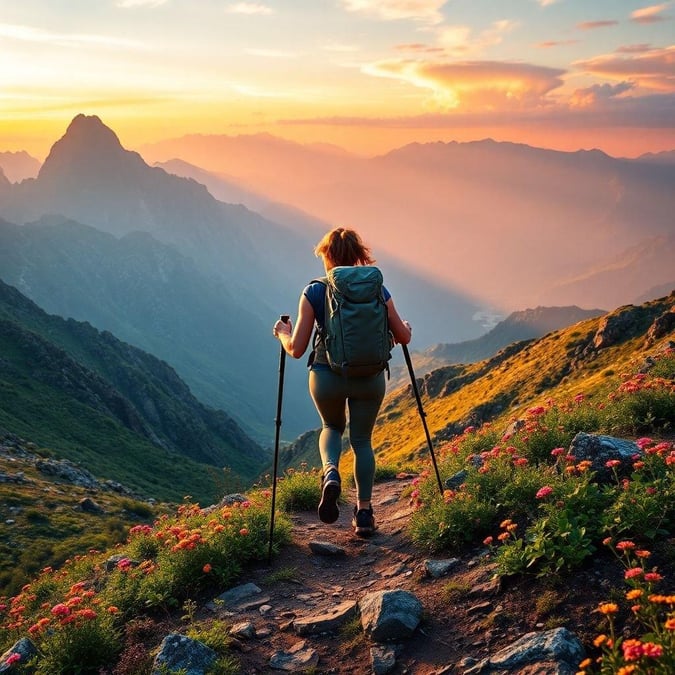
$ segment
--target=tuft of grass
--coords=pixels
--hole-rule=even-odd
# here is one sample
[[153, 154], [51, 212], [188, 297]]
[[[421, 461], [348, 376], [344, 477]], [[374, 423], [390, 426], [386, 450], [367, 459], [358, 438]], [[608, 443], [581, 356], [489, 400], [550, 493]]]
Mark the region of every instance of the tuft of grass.
[[303, 468], [297, 469], [290, 467], [284, 471], [277, 484], [276, 503], [280, 509], [287, 512], [296, 511], [306, 511], [316, 509], [321, 497], [321, 474], [317, 469], [307, 470]]
[[268, 586], [274, 586], [280, 583], [286, 582], [295, 583], [298, 581], [297, 569], [292, 566], [287, 566], [274, 571], [265, 577], [263, 583]]

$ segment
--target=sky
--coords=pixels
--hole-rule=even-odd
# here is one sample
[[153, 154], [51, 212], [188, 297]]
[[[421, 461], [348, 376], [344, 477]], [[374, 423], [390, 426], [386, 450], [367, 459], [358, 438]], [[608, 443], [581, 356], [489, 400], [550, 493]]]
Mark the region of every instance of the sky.
[[359, 154], [375, 155], [410, 142], [493, 139], [569, 151], [598, 148], [616, 157], [675, 149], [675, 0], [653, 4], [627, 0], [177, 0], [0, 0], [0, 151], [25, 150], [42, 161], [76, 114], [98, 115], [129, 149], [188, 134], [247, 134], [265, 132], [298, 141], [332, 143]]

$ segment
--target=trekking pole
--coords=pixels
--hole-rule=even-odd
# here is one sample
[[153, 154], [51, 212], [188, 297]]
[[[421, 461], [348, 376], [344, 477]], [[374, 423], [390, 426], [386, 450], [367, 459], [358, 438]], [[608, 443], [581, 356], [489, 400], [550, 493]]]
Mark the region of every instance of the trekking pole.
[[[271, 565], [272, 555], [276, 496], [278, 465], [280, 430], [282, 421], [281, 416], [282, 406], [283, 386], [286, 352], [282, 343], [281, 345], [279, 367], [277, 406], [275, 422], [276, 428], [273, 467], [273, 477], [269, 536], [268, 559], [268, 565]], [[281, 315], [280, 320], [285, 323], [289, 322], [290, 315]]]
[[419, 412], [424, 429], [431, 457], [437, 480], [441, 496], [443, 496], [444, 491], [437, 464], [431, 439], [426, 421], [426, 414], [423, 408], [421, 399], [417, 385], [410, 356], [407, 345], [402, 344], [402, 349], [409, 372], [413, 390], [416, 400]]

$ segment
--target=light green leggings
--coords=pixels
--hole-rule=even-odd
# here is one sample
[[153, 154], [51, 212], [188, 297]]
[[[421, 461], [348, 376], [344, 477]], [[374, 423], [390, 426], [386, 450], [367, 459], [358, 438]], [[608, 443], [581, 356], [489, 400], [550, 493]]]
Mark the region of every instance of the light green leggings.
[[319, 439], [319, 449], [324, 469], [329, 465], [338, 466], [342, 448], [342, 438], [346, 425], [346, 406], [349, 411], [349, 440], [354, 453], [354, 463], [353, 467], [358, 501], [370, 501], [375, 471], [375, 461], [371, 441], [372, 432], [386, 389], [386, 385], [384, 372], [371, 377], [359, 377], [347, 378], [330, 370], [316, 369], [309, 372], [309, 391], [322, 421], [322, 429]]

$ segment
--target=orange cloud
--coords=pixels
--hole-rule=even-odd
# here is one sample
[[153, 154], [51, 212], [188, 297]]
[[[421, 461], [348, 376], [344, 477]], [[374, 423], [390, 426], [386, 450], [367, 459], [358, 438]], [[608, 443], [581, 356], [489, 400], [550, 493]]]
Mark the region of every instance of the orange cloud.
[[663, 4], [654, 5], [639, 9], [632, 12], [630, 17], [632, 22], [647, 24], [665, 20], [669, 17], [664, 16], [663, 13], [666, 10], [670, 3], [661, 3]]
[[644, 88], [663, 92], [675, 92], [675, 45], [661, 49], [654, 49], [640, 52], [603, 55], [585, 61], [575, 62], [575, 66], [589, 73], [614, 79], [629, 80]]
[[642, 53], [647, 52], [652, 50], [653, 48], [650, 44], [644, 43], [639, 44], [619, 46], [615, 51], [617, 53], [631, 54], [638, 53]]
[[590, 30], [618, 25], [619, 22], [615, 20], [597, 20], [595, 21], [587, 21], [578, 23], [577, 26], [580, 30]]
[[372, 64], [364, 69], [368, 74], [397, 79], [432, 91], [436, 103], [442, 108], [456, 108], [482, 110], [500, 108], [536, 107], [547, 104], [546, 95], [563, 84], [561, 77], [566, 71], [558, 69], [522, 63], [487, 61], [469, 61], [452, 63], [403, 60], [388, 60]]
[[576, 40], [567, 40], [561, 41], [551, 40], [549, 41], [545, 41], [537, 44], [536, 47], [541, 48], [551, 48], [561, 46], [567, 46], [576, 44], [580, 41]]
[[569, 102], [570, 108], [596, 108], [605, 101], [616, 97], [632, 89], [635, 86], [629, 82], [622, 82], [615, 85], [606, 83], [594, 85], [590, 87], [576, 90], [571, 97]]

